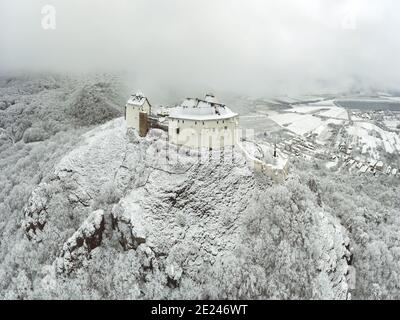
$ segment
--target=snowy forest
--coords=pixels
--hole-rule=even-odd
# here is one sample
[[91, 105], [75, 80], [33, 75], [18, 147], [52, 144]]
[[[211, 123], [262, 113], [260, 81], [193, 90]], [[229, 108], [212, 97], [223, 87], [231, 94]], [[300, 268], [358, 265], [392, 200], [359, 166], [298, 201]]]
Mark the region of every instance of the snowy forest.
[[207, 163], [199, 166], [193, 165], [193, 157], [183, 152], [182, 163], [160, 165], [164, 146], [157, 131], [142, 141], [132, 132], [127, 138], [121, 128], [127, 91], [117, 76], [106, 74], [82, 77], [74, 76], [35, 74], [0, 78], [0, 299], [400, 299], [400, 213], [399, 180], [395, 177], [343, 174], [329, 170], [318, 160], [291, 159], [289, 180], [282, 184], [272, 183], [269, 179], [247, 169], [239, 154], [233, 164]]

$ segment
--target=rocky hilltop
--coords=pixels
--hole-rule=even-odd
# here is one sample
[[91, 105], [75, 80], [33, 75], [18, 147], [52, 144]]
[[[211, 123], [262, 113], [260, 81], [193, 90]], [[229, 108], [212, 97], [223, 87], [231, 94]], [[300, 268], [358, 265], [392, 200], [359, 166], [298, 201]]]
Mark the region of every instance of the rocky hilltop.
[[[139, 138], [133, 130], [127, 133], [124, 120], [120, 118], [111, 121], [85, 134], [77, 147], [60, 161], [53, 172], [34, 191], [24, 212], [25, 218], [21, 226], [30, 242], [48, 248], [45, 263], [53, 268], [53, 272], [45, 276], [47, 284], [60, 279], [71, 279], [84, 270], [90, 273], [91, 263], [110, 247], [121, 255], [133, 254], [140, 261], [136, 277], [138, 290], [133, 297], [150, 298], [160, 296], [148, 294], [145, 288], [150, 276], [161, 274], [160, 284], [168, 289], [168, 297], [175, 297], [173, 291], [185, 286], [199, 286], [199, 290], [194, 290], [193, 297], [215, 297], [212, 293], [204, 291], [201, 278], [205, 269], [217, 276], [216, 266], [226, 266], [226, 257], [236, 256], [246, 248], [247, 230], [245, 226], [249, 219], [249, 212], [254, 211], [261, 196], [276, 187], [267, 177], [253, 172], [246, 164], [245, 157], [237, 150], [201, 154], [185, 149], [179, 149], [169, 144], [163, 131], [153, 130], [144, 138]], [[312, 242], [312, 293], [310, 297], [348, 298], [347, 274], [350, 254], [347, 249], [348, 241], [342, 227], [327, 213], [320, 208], [320, 212], [312, 215], [312, 232], [306, 243]], [[266, 296], [263, 291], [251, 285], [244, 290], [241, 283], [237, 287], [224, 290], [226, 297], [232, 297], [231, 292], [236, 292], [234, 297], [256, 298]], [[267, 279], [277, 270], [275, 265], [272, 269], [261, 268], [260, 278]], [[255, 284], [260, 280], [253, 278], [249, 269], [250, 277]], [[284, 233], [279, 236], [291, 238], [290, 234]], [[214, 293], [218, 297], [224, 297], [222, 293]], [[180, 293], [185, 297], [190, 296], [186, 293]], [[242, 277], [238, 273], [234, 279]], [[276, 243], [277, 249], [282, 244]]]

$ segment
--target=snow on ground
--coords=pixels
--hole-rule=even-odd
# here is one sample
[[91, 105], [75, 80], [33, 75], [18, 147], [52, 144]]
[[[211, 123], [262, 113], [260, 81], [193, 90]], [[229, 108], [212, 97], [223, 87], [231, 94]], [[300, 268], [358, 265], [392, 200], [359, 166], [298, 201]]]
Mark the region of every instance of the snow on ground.
[[347, 130], [348, 134], [352, 136], [352, 145], [356, 145], [359, 143], [363, 144], [362, 145], [362, 152], [363, 154], [367, 153], [368, 150], [370, 150], [370, 155], [376, 159], [380, 156], [376, 153], [376, 149], [378, 145], [380, 145], [379, 141], [374, 137], [370, 135], [369, 136], [369, 131], [359, 126], [359, 123], [354, 124], [356, 125], [350, 126]]
[[[377, 147], [381, 146], [389, 153], [393, 153], [400, 150], [400, 138], [398, 134], [393, 132], [388, 132], [371, 123], [365, 122], [358, 122], [351, 126], [347, 129], [348, 133], [353, 136], [353, 144], [357, 144], [358, 140], [362, 145], [362, 153], [366, 153], [369, 149], [371, 154], [377, 159]], [[374, 131], [378, 134], [373, 134]]]
[[334, 100], [323, 100], [325, 101], [314, 102], [316, 103], [311, 103], [308, 105], [313, 106], [317, 106], [322, 107], [320, 106], [327, 107], [334, 107], [336, 106], [334, 102]]
[[282, 103], [288, 104], [297, 103], [300, 101], [297, 99], [286, 96], [282, 96], [280, 97], [275, 98], [275, 101]]
[[336, 118], [346, 120], [348, 119], [347, 111], [343, 108], [335, 105], [333, 100], [327, 100], [329, 101], [324, 101], [313, 103], [301, 105], [293, 106], [292, 109], [286, 110], [290, 112], [301, 113], [307, 113], [319, 115], [323, 117]]
[[361, 117], [353, 114], [354, 115], [351, 115], [352, 122], [353, 121], [364, 121], [366, 120]]
[[395, 150], [400, 151], [400, 138], [398, 134], [393, 132], [390, 132], [386, 131], [371, 123], [365, 122], [357, 123], [365, 129], [370, 131], [374, 131], [378, 132], [381, 137], [382, 140], [386, 151], [390, 153], [397, 151]]
[[[26, 210], [24, 225], [28, 222], [37, 227], [35, 236], [42, 240], [48, 234], [58, 234], [54, 239], [43, 241], [41, 245], [56, 248], [55, 244], [69, 250], [58, 252], [57, 266], [66, 266], [61, 271], [79, 268], [85, 264], [86, 259], [109, 246], [110, 242], [102, 242], [104, 229], [111, 233], [116, 245], [121, 244], [124, 250], [135, 250], [137, 257], [144, 254], [141, 267], [150, 273], [160, 268], [162, 275], [168, 274], [171, 279], [188, 279], [194, 277], [202, 269], [212, 265], [226, 256], [234, 254], [246, 235], [242, 230], [244, 214], [259, 197], [260, 192], [266, 192], [271, 186], [271, 182], [249, 168], [246, 158], [237, 148], [224, 150], [222, 162], [220, 152], [204, 152], [205, 161], [201, 161], [198, 153], [184, 148], [179, 148], [168, 143], [166, 133], [157, 129], [151, 130], [146, 137], [140, 138], [135, 131], [130, 131], [127, 136], [124, 121], [121, 117], [85, 134], [80, 144], [59, 162], [51, 180], [42, 183], [35, 191]], [[333, 289], [333, 298], [342, 298], [347, 296], [346, 276], [348, 269], [345, 253], [348, 240], [344, 237], [340, 224], [327, 213], [321, 212], [314, 219], [319, 231], [311, 240], [317, 249], [314, 257], [321, 275], [316, 279], [318, 286]], [[64, 212], [73, 212], [75, 218], [71, 226], [65, 226]], [[110, 200], [109, 186], [118, 195], [108, 206], [95, 199]], [[112, 217], [105, 211], [98, 211], [90, 216], [92, 209], [96, 203], [111, 212]], [[60, 235], [65, 228], [70, 241], [64, 246]], [[262, 154], [271, 153], [271, 148], [253, 147]], [[185, 261], [177, 266], [177, 252]], [[48, 195], [47, 190], [57, 190], [57, 194]], [[38, 227], [45, 221], [45, 229]], [[61, 199], [69, 199], [61, 203]]]
[[321, 112], [320, 115], [326, 117], [336, 118], [346, 120], [348, 119], [348, 115], [346, 110], [344, 108], [336, 107], [338, 106], [333, 106], [329, 108], [329, 110]]
[[308, 114], [299, 114], [292, 112], [287, 113], [277, 113], [270, 116], [270, 118], [281, 126], [286, 128], [291, 131], [299, 135], [303, 135], [307, 133], [315, 133], [318, 135], [329, 132], [327, 125], [331, 123], [340, 125], [342, 122], [341, 120], [333, 119], [323, 119], [314, 115]]
[[327, 169], [330, 169], [338, 165], [338, 161], [330, 161], [332, 162], [327, 162], [325, 165]]
[[282, 113], [280, 114], [276, 114], [271, 116], [270, 118], [281, 126], [285, 127], [289, 130], [299, 135], [303, 135], [314, 130], [322, 124], [323, 120], [312, 115], [305, 114], [287, 113]]
[[269, 117], [278, 124], [299, 135], [303, 135], [309, 133], [316, 133], [319, 137], [319, 141], [322, 143], [331, 137], [331, 132], [327, 125], [331, 123], [339, 125], [343, 124], [343, 121], [348, 119], [347, 111], [343, 108], [336, 106], [333, 100], [326, 101], [322, 101], [314, 103], [293, 106], [289, 109], [286, 109], [284, 113], [273, 112], [269, 113]]
[[317, 137], [316, 142], [320, 144], [325, 144], [327, 140], [331, 139], [332, 134], [332, 130], [328, 127], [328, 124], [342, 125], [344, 121], [333, 119], [327, 119], [323, 124], [316, 128], [312, 133], [317, 135]]
[[326, 111], [326, 108], [324, 107], [319, 107], [307, 105], [296, 105], [298, 106], [293, 106], [292, 109], [290, 109], [286, 110], [286, 111], [298, 113], [307, 113], [311, 114], [320, 112], [325, 111]]
[[397, 126], [400, 125], [400, 121], [398, 120], [385, 120], [384, 123], [388, 128], [393, 129], [397, 129]]

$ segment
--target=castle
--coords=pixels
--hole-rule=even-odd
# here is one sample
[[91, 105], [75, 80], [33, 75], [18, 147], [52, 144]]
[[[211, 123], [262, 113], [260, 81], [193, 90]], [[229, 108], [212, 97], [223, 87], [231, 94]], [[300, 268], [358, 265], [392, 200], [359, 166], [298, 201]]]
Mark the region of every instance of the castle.
[[191, 148], [220, 149], [229, 146], [234, 146], [237, 140], [238, 118], [238, 114], [234, 113], [226, 106], [217, 102], [214, 96], [207, 94], [204, 100], [189, 98], [184, 101], [181, 105], [173, 109], [169, 114], [168, 133], [170, 142], [179, 145], [183, 145]]
[[[168, 137], [170, 142], [177, 145], [192, 148], [205, 148], [209, 150], [219, 149], [230, 146], [235, 146], [238, 139], [238, 115], [228, 108], [226, 105], [219, 103], [213, 95], [207, 94], [204, 100], [195, 98], [187, 98], [181, 105], [170, 109], [168, 116]], [[128, 128], [134, 128], [138, 131], [140, 136], [145, 136], [151, 127], [162, 127], [160, 124], [160, 118], [151, 113], [151, 106], [147, 98], [140, 93], [137, 93], [129, 98], [125, 107], [125, 116]]]
[[169, 142], [176, 145], [194, 149], [217, 150], [227, 147], [237, 147], [245, 155], [247, 163], [251, 165], [255, 170], [263, 173], [269, 176], [276, 182], [283, 182], [288, 176], [288, 161], [274, 150], [274, 160], [275, 164], [268, 163], [250, 154], [244, 145], [240, 142], [239, 131], [239, 116], [225, 105], [218, 102], [214, 95], [208, 93], [204, 99], [192, 98], [185, 99], [180, 105], [158, 113], [152, 111], [152, 107], [147, 98], [142, 93], [138, 93], [131, 96], [127, 102], [125, 108], [125, 116], [127, 128], [132, 128], [138, 131], [139, 136], [144, 137], [151, 128], [158, 128], [167, 131]]

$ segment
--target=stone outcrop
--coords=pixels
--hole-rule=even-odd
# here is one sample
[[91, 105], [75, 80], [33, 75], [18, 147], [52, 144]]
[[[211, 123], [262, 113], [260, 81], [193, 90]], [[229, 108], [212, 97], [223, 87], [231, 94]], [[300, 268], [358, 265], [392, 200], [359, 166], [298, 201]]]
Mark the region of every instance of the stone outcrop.
[[46, 191], [44, 184], [39, 188], [35, 189], [28, 201], [28, 205], [24, 208], [24, 214], [25, 218], [22, 224], [22, 226], [29, 240], [38, 240], [38, 233], [44, 229], [47, 219], [47, 206], [50, 196]]
[[91, 213], [81, 226], [64, 244], [60, 254], [60, 257], [57, 261], [58, 272], [64, 272], [68, 274], [73, 271], [82, 266], [87, 259], [90, 258], [91, 251], [101, 245], [105, 228], [104, 210], [98, 210]]

